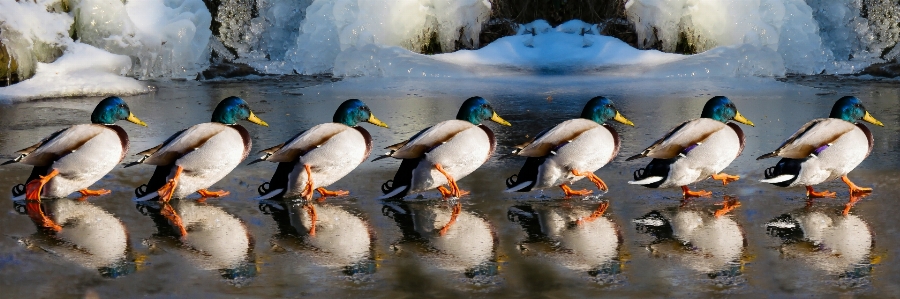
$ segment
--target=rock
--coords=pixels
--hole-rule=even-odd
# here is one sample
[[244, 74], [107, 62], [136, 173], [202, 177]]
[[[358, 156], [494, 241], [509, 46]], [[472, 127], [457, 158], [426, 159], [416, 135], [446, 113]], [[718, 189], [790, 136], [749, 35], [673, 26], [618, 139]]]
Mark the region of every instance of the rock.
[[223, 62], [212, 65], [198, 75], [197, 80], [206, 80], [218, 78], [229, 78], [242, 77], [252, 75], [256, 75], [260, 76], [264, 75], [245, 63], [238, 63]]
[[18, 76], [16, 72], [18, 66], [16, 62], [10, 55], [5, 46], [0, 41], [0, 86], [7, 86], [18, 82]]
[[873, 64], [867, 67], [858, 74], [860, 75], [869, 75], [873, 76], [882, 77], [894, 78], [900, 76], [900, 62], [895, 61], [893, 62]]

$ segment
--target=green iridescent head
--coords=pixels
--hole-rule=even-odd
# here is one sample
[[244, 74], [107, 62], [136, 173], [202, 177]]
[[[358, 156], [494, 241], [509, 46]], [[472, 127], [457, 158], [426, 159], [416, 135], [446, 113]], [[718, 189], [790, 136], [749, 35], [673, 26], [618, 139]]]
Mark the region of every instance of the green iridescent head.
[[485, 120], [490, 120], [502, 125], [511, 126], [511, 124], [499, 116], [494, 110], [488, 101], [481, 97], [473, 97], [466, 100], [462, 105], [456, 117], [459, 120], [469, 121], [473, 124], [478, 125]]
[[268, 124], [256, 116], [250, 109], [248, 104], [242, 99], [238, 97], [232, 96], [221, 101], [214, 110], [211, 121], [231, 125], [236, 124], [238, 120], [243, 119], [262, 126], [268, 126]]
[[589, 119], [601, 124], [602, 124], [611, 119], [627, 125], [634, 126], [634, 124], [617, 111], [612, 101], [607, 98], [602, 96], [598, 96], [593, 98], [587, 102], [581, 114], [581, 118]]
[[748, 125], [753, 126], [755, 125], [738, 112], [735, 105], [727, 97], [721, 96], [715, 96], [706, 103], [701, 114], [701, 118], [710, 118], [725, 123], [731, 120]]
[[874, 118], [865, 108], [862, 103], [858, 98], [851, 96], [845, 96], [838, 100], [833, 107], [829, 118], [838, 118], [852, 123], [856, 123], [861, 120], [880, 126], [885, 126], [881, 122]]
[[120, 97], [108, 97], [100, 102], [95, 108], [91, 116], [91, 122], [95, 124], [103, 124], [110, 125], [119, 120], [126, 120], [142, 126], [147, 126], [146, 124], [131, 113], [127, 104]]
[[361, 122], [368, 122], [374, 125], [387, 128], [389, 126], [374, 116], [367, 105], [358, 99], [351, 99], [343, 102], [337, 109], [333, 117], [333, 122], [344, 124], [348, 126], [356, 126]]

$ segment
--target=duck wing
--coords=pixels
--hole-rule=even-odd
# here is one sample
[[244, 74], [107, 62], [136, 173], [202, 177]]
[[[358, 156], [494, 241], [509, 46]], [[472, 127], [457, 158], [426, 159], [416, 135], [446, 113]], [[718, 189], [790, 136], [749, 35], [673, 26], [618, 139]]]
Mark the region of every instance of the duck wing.
[[102, 125], [86, 124], [81, 125], [75, 125], [65, 129], [55, 132], [40, 142], [32, 146], [17, 152], [20, 155], [15, 159], [3, 163], [3, 165], [18, 162], [30, 165], [39, 166], [46, 166], [51, 164], [55, 161], [64, 156], [79, 149], [84, 144], [96, 136], [108, 129]]
[[153, 148], [143, 151], [137, 155], [144, 156], [139, 160], [126, 166], [126, 167], [138, 164], [161, 165], [172, 165], [178, 159], [202, 146], [211, 138], [225, 130], [230, 129], [227, 125], [209, 122], [195, 125], [187, 129], [178, 132], [171, 136], [161, 144]]
[[393, 150], [386, 155], [394, 158], [407, 159], [419, 158], [432, 149], [455, 137], [459, 133], [475, 126], [470, 122], [459, 120], [448, 120], [437, 124], [418, 133], [409, 140], [404, 142], [387, 148], [399, 146], [396, 150]]
[[675, 157], [691, 147], [700, 144], [713, 134], [723, 129], [728, 127], [726, 124], [709, 118], [700, 118], [687, 121], [676, 127], [639, 154], [625, 159], [628, 161], [644, 157], [650, 157], [658, 159], [670, 159]]
[[262, 157], [257, 161], [262, 160], [273, 162], [293, 162], [310, 151], [320, 146], [329, 140], [334, 136], [346, 130], [352, 128], [343, 124], [335, 123], [325, 123], [313, 127], [297, 135], [290, 140], [280, 145], [261, 151], [262, 153], [266, 153], [266, 156]]
[[552, 128], [537, 135], [534, 140], [518, 146], [523, 146], [515, 153], [520, 156], [531, 157], [543, 157], [549, 155], [555, 150], [577, 138], [586, 131], [599, 127], [601, 125], [591, 120], [578, 118], [565, 121]]
[[821, 118], [812, 120], [803, 126], [783, 143], [779, 148], [774, 151], [757, 158], [757, 160], [778, 156], [783, 158], [800, 159], [808, 157], [822, 146], [826, 146], [832, 143], [843, 135], [858, 127], [854, 124], [840, 119], [832, 118]]

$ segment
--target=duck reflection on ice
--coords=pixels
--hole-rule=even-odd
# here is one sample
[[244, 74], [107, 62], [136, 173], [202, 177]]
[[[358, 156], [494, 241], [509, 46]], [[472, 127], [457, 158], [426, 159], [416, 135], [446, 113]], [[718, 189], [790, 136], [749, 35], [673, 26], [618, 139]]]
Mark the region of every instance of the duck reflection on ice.
[[712, 213], [698, 208], [684, 205], [665, 209], [661, 211], [654, 210], [642, 217], [633, 220], [638, 231], [651, 235], [656, 239], [645, 247], [656, 257], [677, 258], [687, 267], [699, 272], [707, 273], [710, 278], [727, 277], [734, 277], [742, 275], [743, 267], [743, 251], [747, 244], [746, 239], [741, 226], [726, 214], [741, 205], [736, 198], [726, 196], [721, 208]]
[[[151, 248], [160, 248], [164, 250], [170, 250], [190, 261], [197, 267], [204, 270], [218, 270], [222, 277], [228, 279], [243, 280], [256, 276], [256, 265], [252, 258], [253, 242], [249, 232], [242, 221], [218, 207], [191, 200], [179, 199], [164, 203], [153, 201], [141, 201], [137, 203], [138, 210], [143, 214], [152, 218], [157, 227], [158, 232], [151, 240]], [[170, 212], [178, 215], [182, 225], [174, 225], [165, 214]]]
[[498, 265], [495, 258], [496, 252], [497, 239], [490, 224], [480, 217], [463, 210], [460, 204], [451, 201], [437, 202], [419, 202], [387, 201], [382, 208], [382, 214], [393, 219], [403, 233], [403, 239], [394, 244], [395, 250], [404, 250], [409, 245], [417, 245], [412, 248], [428, 255], [438, 267], [446, 270], [464, 272], [467, 277], [486, 276], [495, 276], [498, 272]]
[[[58, 232], [42, 229], [41, 223], [37, 223], [38, 232], [28, 237], [20, 239], [21, 243], [26, 245], [30, 249], [46, 252], [74, 262], [86, 268], [97, 269], [103, 277], [116, 278], [130, 274], [137, 270], [137, 266], [133, 259], [129, 259], [131, 249], [128, 242], [128, 232], [120, 220], [108, 212], [88, 202], [63, 198], [58, 199], [44, 199], [41, 203], [41, 209], [48, 215], [50, 219], [62, 227]], [[19, 213], [26, 214], [25, 201], [14, 201], [14, 207]]]
[[784, 258], [798, 258], [806, 261], [815, 268], [832, 274], [836, 274], [843, 278], [861, 278], [869, 275], [875, 262], [871, 255], [874, 244], [873, 238], [874, 234], [866, 222], [857, 215], [843, 215], [843, 209], [826, 208], [813, 206], [786, 213], [773, 219], [766, 224], [768, 235], [781, 238], [782, 244], [779, 249]]
[[[265, 214], [271, 215], [278, 225], [279, 232], [272, 237], [273, 244], [291, 251], [301, 253], [306, 253], [312, 256], [311, 262], [327, 268], [342, 268], [344, 273], [348, 275], [361, 274], [373, 274], [376, 270], [376, 265], [374, 259], [373, 232], [365, 220], [339, 206], [320, 203], [314, 203], [302, 201], [280, 201], [261, 200], [258, 208]], [[315, 205], [316, 217], [315, 228], [313, 228], [312, 215], [306, 205]], [[315, 235], [311, 235], [309, 231], [315, 231]]]
[[527, 234], [527, 238], [518, 245], [523, 254], [543, 254], [550, 257], [563, 266], [576, 271], [585, 271], [594, 276], [612, 276], [622, 273], [624, 259], [620, 258], [620, 247], [622, 243], [622, 237], [617, 225], [609, 219], [602, 216], [608, 207], [610, 202], [602, 202], [594, 209], [576, 206], [569, 203], [542, 202], [512, 206], [508, 211], [508, 219], [521, 225]]

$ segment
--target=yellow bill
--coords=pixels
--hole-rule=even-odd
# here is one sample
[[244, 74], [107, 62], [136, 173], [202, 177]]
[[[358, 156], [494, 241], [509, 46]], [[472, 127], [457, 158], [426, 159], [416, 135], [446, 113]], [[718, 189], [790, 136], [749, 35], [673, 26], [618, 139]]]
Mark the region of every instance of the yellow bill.
[[389, 128], [389, 126], [388, 125], [377, 118], [372, 114], [370, 112], [370, 116], [367, 121], [368, 122], [374, 125], [382, 127]]
[[268, 124], [264, 121], [259, 118], [258, 118], [251, 110], [250, 115], [247, 120], [251, 122], [259, 125], [268, 127]]
[[883, 123], [874, 118], [867, 110], [863, 118], [864, 121], [880, 126], [884, 126]]
[[632, 122], [626, 118], [621, 114], [617, 111], [616, 112], [616, 116], [615, 114], [614, 120], [627, 125], [634, 126], [633, 122]]
[[127, 119], [126, 120], [130, 122], [134, 123], [138, 125], [145, 126], [146, 128], [147, 124], [138, 118], [132, 113], [129, 112], [129, 115]]
[[511, 126], [511, 124], [502, 118], [495, 112], [493, 112], [493, 114], [490, 119], [495, 122], [499, 124], [507, 126]]
[[751, 121], [747, 119], [742, 115], [738, 112], [736, 110], [736, 114], [733, 118], [733, 120], [737, 121], [737, 122], [752, 126], [756, 126]]

